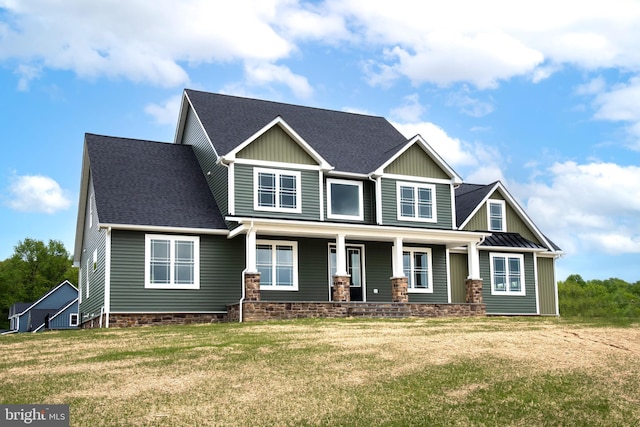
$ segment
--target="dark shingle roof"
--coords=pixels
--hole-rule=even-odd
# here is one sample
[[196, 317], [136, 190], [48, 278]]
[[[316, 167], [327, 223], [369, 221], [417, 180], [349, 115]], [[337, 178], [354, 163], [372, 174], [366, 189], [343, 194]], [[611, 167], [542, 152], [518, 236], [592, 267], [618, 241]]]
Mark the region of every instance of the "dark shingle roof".
[[521, 248], [540, 249], [547, 249], [546, 247], [531, 241], [523, 237], [518, 233], [513, 233], [507, 232], [503, 233], [499, 232], [493, 232], [493, 234], [487, 237], [481, 245], [481, 246], [496, 247]]
[[25, 309], [29, 308], [33, 303], [17, 302], [19, 303], [14, 303], [10, 308], [9, 316], [22, 313]]
[[196, 91], [186, 89], [186, 93], [211, 140], [220, 155], [225, 155], [279, 116], [289, 125], [317, 152], [337, 170], [341, 171], [367, 174], [374, 171], [408, 142], [406, 138], [384, 118], [274, 102]]
[[458, 227], [463, 223], [474, 210], [489, 193], [495, 184], [495, 182], [489, 185], [467, 184], [461, 184], [455, 191], [456, 213], [456, 222]]
[[94, 188], [96, 207], [100, 223], [217, 229], [227, 229], [191, 147], [187, 146], [140, 140], [86, 134], [86, 142]]

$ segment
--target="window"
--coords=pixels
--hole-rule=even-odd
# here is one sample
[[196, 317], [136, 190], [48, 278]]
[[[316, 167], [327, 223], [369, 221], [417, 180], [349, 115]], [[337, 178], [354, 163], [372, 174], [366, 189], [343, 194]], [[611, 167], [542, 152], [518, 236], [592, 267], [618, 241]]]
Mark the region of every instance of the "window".
[[328, 218], [339, 219], [348, 219], [363, 220], [363, 186], [362, 182], [343, 180], [331, 179], [327, 179], [327, 206]]
[[93, 253], [93, 271], [96, 271], [97, 267], [97, 248]]
[[69, 322], [70, 326], [78, 326], [79, 322], [79, 317], [78, 313], [71, 313], [70, 316], [70, 320]]
[[301, 212], [300, 193], [300, 172], [294, 171], [285, 171], [256, 168], [254, 170], [254, 210], [290, 212]]
[[199, 289], [199, 238], [191, 236], [146, 235], [145, 242], [145, 287], [163, 289]]
[[498, 200], [490, 200], [488, 203], [488, 213], [489, 231], [502, 232], [506, 231], [504, 214], [505, 212], [505, 202]]
[[85, 296], [88, 300], [89, 296], [90, 280], [89, 276], [90, 268], [90, 262], [91, 261], [87, 260], [86, 273], [86, 281], [85, 286], [86, 284], [85, 291]]
[[432, 278], [431, 255], [431, 249], [427, 248], [404, 248], [403, 253], [403, 270], [408, 279], [408, 292], [418, 292], [433, 293]]
[[429, 222], [437, 222], [435, 194], [436, 194], [435, 185], [429, 184], [422, 184], [399, 182], [397, 184], [397, 200], [398, 204], [397, 211], [398, 220], [407, 220]]
[[260, 288], [266, 290], [298, 290], [297, 269], [297, 243], [284, 241], [258, 241], [256, 247], [256, 265], [258, 270], [261, 274], [260, 279]]
[[89, 228], [92, 228], [93, 224], [93, 205], [94, 197], [92, 193], [89, 198]]
[[490, 260], [492, 291], [492, 295], [525, 295], [525, 280], [523, 267], [524, 263], [524, 259], [523, 255], [517, 254], [510, 255], [502, 254], [490, 254]]

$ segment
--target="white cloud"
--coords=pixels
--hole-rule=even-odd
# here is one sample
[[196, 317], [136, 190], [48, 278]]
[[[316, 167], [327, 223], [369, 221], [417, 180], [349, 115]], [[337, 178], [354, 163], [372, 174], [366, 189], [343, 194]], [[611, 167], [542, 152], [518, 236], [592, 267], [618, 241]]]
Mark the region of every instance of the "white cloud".
[[161, 124], [175, 125], [178, 116], [181, 103], [182, 95], [178, 95], [165, 100], [163, 104], [158, 104], [154, 103], [148, 104], [145, 108], [145, 112], [153, 117], [156, 123]]
[[464, 85], [461, 90], [450, 94], [447, 104], [458, 107], [459, 111], [472, 117], [482, 117], [491, 113], [495, 109], [491, 103], [482, 101], [476, 98], [471, 97], [468, 86]]
[[585, 164], [578, 164], [574, 162], [555, 163], [546, 173], [547, 183], [539, 181], [531, 183], [511, 186], [522, 200], [526, 200], [526, 209], [539, 227], [555, 240], [569, 253], [580, 251], [603, 251], [614, 254], [625, 253], [640, 253], [640, 224], [637, 220], [640, 216], [640, 167], [597, 162]]
[[71, 204], [70, 200], [56, 181], [49, 177], [40, 175], [27, 175], [23, 176], [13, 176], [9, 190], [10, 198], [7, 204], [13, 209], [23, 212], [36, 212], [52, 214], [58, 211], [67, 209]]
[[310, 97], [313, 93], [313, 89], [306, 78], [300, 75], [294, 73], [286, 66], [278, 65], [267, 63], [254, 63], [245, 65], [245, 75], [246, 83], [250, 86], [267, 86], [273, 83], [281, 84], [287, 87], [293, 92], [296, 97], [305, 99]]

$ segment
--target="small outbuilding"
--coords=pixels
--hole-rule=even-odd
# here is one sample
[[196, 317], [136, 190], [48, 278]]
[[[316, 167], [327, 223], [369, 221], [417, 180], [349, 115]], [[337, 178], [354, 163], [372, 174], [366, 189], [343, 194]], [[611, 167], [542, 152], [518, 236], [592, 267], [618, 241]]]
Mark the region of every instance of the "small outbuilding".
[[10, 332], [36, 332], [48, 329], [74, 329], [78, 327], [79, 319], [78, 289], [73, 285], [69, 281], [65, 280], [34, 303], [16, 303], [11, 306], [9, 312]]

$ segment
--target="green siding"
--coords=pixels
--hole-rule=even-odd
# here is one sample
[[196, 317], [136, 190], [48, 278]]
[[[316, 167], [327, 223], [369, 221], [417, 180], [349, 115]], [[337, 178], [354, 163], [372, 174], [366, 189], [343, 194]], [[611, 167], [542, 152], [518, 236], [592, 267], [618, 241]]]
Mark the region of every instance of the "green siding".
[[268, 130], [247, 146], [237, 153], [238, 158], [289, 163], [315, 165], [318, 163], [278, 125], [276, 125]]
[[451, 303], [466, 303], [466, 280], [469, 274], [468, 271], [468, 254], [451, 253], [450, 256], [451, 299]]
[[[525, 290], [526, 296], [517, 296], [491, 295], [491, 286], [490, 263], [489, 251], [483, 251], [479, 252], [480, 258], [480, 273], [483, 280], [483, 301], [486, 305], [487, 314], [537, 314], [536, 307], [535, 281], [534, 268], [534, 258], [532, 253], [524, 253]], [[505, 253], [506, 256], [511, 255], [511, 253]]]
[[[105, 264], [106, 230], [98, 230], [99, 215], [94, 202], [93, 210], [92, 227], [89, 226], [90, 222], [90, 213], [89, 204], [92, 198], [87, 196], [86, 215], [81, 258], [80, 263], [81, 268], [79, 276], [79, 290], [82, 294], [79, 309], [81, 314], [80, 318], [80, 322], [99, 315], [105, 303]], [[93, 252], [97, 250], [97, 260], [95, 272], [93, 269]], [[94, 194], [92, 176], [89, 183], [89, 195]], [[87, 286], [87, 277], [89, 284], [89, 297], [86, 296]]]
[[[306, 170], [301, 171], [301, 193], [302, 212], [300, 213], [257, 211], [253, 209], [254, 203], [253, 165], [236, 164], [234, 168], [235, 172], [235, 193], [236, 215], [241, 216], [266, 217], [299, 220], [299, 219], [316, 220], [320, 220], [319, 183], [319, 172]], [[278, 170], [296, 170], [278, 168]]]
[[[433, 293], [412, 293], [409, 289], [409, 302], [440, 303], [448, 303], [447, 276], [446, 251], [445, 246], [425, 245], [421, 245], [418, 247], [428, 247], [432, 249], [432, 263]], [[413, 245], [404, 245], [408, 247]]]
[[538, 257], [537, 260], [538, 284], [540, 313], [542, 315], [557, 315], [556, 302], [556, 290], [554, 264], [554, 258]]
[[[365, 247], [366, 290], [368, 302], [390, 302], [392, 298], [391, 278], [393, 274], [391, 256], [392, 258], [392, 244], [388, 242], [366, 242]], [[373, 293], [376, 288], [379, 293]]]
[[384, 173], [431, 178], [446, 179], [452, 179], [417, 143], [410, 147], [394, 161], [384, 169]]
[[211, 190], [215, 200], [223, 216], [228, 213], [227, 183], [228, 176], [227, 167], [216, 163], [218, 157], [214, 149], [209, 142], [203, 129], [192, 109], [188, 109], [183, 138], [181, 143], [192, 146], [192, 147]]
[[111, 303], [111, 312], [201, 312], [226, 311], [226, 305], [236, 302], [240, 299], [242, 286], [242, 273], [245, 257], [244, 246], [245, 238], [240, 238], [229, 240], [224, 236], [214, 236], [206, 235], [200, 236], [200, 290], [190, 290], [146, 289], [144, 285], [145, 233], [113, 230], [112, 236]]
[[[437, 223], [414, 221], [401, 221], [397, 219], [397, 180], [384, 178], [381, 180], [382, 190], [382, 216], [384, 225], [394, 225], [408, 227], [414, 227], [444, 229], [452, 229], [453, 225], [452, 223], [451, 186], [447, 184], [435, 184], [436, 190], [436, 197], [437, 219]], [[408, 180], [403, 182], [412, 182]]]
[[[506, 226], [507, 232], [513, 232], [518, 233], [523, 237], [535, 243], [542, 244], [533, 233], [526, 223], [521, 219], [507, 200], [505, 203]], [[487, 202], [480, 207], [477, 213], [473, 216], [462, 230], [469, 231], [489, 230], [488, 229]], [[503, 196], [497, 190], [488, 198], [491, 200], [505, 200]]]
[[[325, 217], [327, 221], [336, 222], [345, 222], [371, 224], [375, 224], [375, 189], [374, 182], [369, 180], [365, 181], [359, 181], [363, 183], [363, 207], [364, 221], [333, 219], [335, 218], [328, 219], [328, 189], [327, 180], [325, 176], [324, 185], [324, 197], [325, 199], [323, 208]], [[356, 180], [345, 179], [348, 181], [358, 181]], [[340, 180], [344, 178], [336, 178]]]

